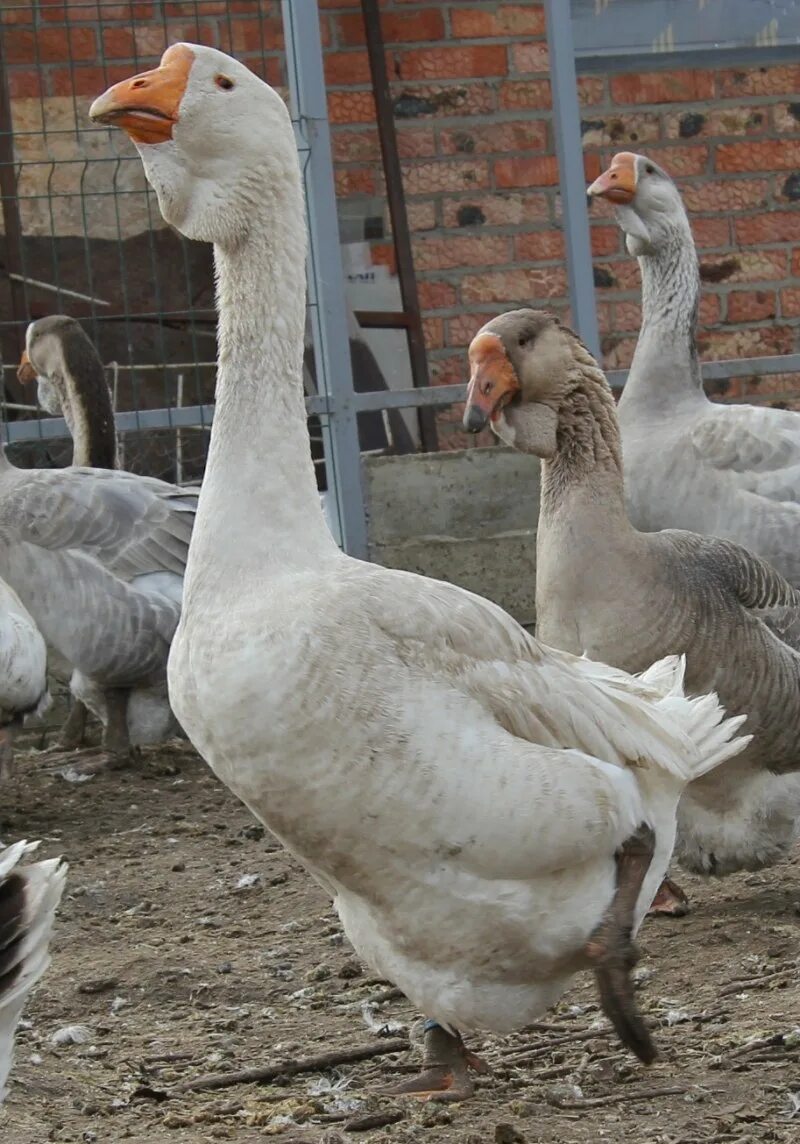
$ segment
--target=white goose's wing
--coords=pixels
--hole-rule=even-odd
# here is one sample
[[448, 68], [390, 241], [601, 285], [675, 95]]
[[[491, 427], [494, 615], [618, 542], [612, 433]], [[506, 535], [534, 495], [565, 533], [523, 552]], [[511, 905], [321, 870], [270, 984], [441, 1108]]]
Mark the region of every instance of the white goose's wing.
[[0, 580], [0, 722], [34, 710], [47, 697], [47, 656], [44, 638], [16, 593], [4, 581]]
[[164, 571], [183, 575], [199, 491], [186, 490], [155, 479], [122, 472], [90, 469], [24, 470], [7, 469], [2, 475], [0, 503], [0, 533], [13, 540], [52, 550], [76, 549], [94, 557], [108, 569], [127, 579], [139, 574]]
[[800, 413], [784, 410], [747, 405], [731, 406], [712, 405], [707, 413], [690, 431], [690, 440], [700, 462], [729, 473], [741, 490], [797, 508], [796, 527], [800, 527]]
[[48, 946], [55, 913], [62, 894], [67, 867], [56, 859], [19, 867], [20, 859], [36, 846], [20, 842], [0, 850], [0, 898], [3, 907], [0, 952], [0, 1104], [6, 1095], [6, 1083], [13, 1059], [14, 1034], [28, 994], [49, 965]]
[[674, 657], [660, 662], [640, 677], [541, 645], [498, 606], [457, 586], [397, 572], [391, 592], [382, 592], [383, 601], [393, 603], [382, 611], [378, 624], [393, 639], [402, 656], [428, 670], [447, 674], [481, 703], [508, 732], [524, 741], [549, 747], [575, 749], [609, 763], [627, 767], [654, 764], [686, 783], [743, 748], [727, 742], [742, 719], [722, 721], [725, 716], [714, 695], [691, 701], [683, 697], [683, 661]]

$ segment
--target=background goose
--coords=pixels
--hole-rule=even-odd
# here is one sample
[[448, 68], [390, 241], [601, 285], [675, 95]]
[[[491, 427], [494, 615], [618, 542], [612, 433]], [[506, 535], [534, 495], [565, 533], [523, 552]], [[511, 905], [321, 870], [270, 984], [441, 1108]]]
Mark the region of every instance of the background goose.
[[183, 727], [215, 772], [287, 846], [332, 895], [346, 932], [361, 956], [439, 1024], [428, 1031], [425, 1073], [404, 1090], [460, 1098], [470, 1091], [460, 1030], [519, 1028], [556, 999], [577, 967], [594, 963], [604, 1005], [626, 1043], [647, 1060], [653, 1048], [634, 1007], [626, 970], [635, 957], [628, 941], [658, 883], [672, 846], [674, 808], [685, 781], [740, 749], [714, 698], [684, 700], [678, 661], [657, 664], [649, 683], [542, 647], [496, 606], [454, 586], [357, 561], [340, 552], [324, 523], [310, 456], [302, 383], [305, 294], [305, 222], [299, 165], [289, 114], [280, 96], [235, 60], [211, 48], [178, 43], [168, 49], [157, 69], [113, 86], [91, 106], [94, 121], [122, 126], [136, 143], [165, 219], [188, 237], [215, 243], [220, 345], [216, 408], [206, 474], [186, 574], [184, 608], [169, 660], [170, 695]]
[[629, 252], [638, 258], [642, 279], [642, 324], [630, 371], [619, 405], [629, 510], [634, 526], [647, 531], [676, 527], [733, 540], [767, 560], [794, 585], [800, 588], [800, 413], [750, 405], [723, 405], [709, 401], [703, 390], [695, 340], [700, 283], [696, 251], [687, 215], [675, 183], [665, 172], [645, 156], [622, 152], [589, 188], [588, 194], [613, 201]]
[[45, 641], [31, 616], [17, 595], [4, 581], [0, 580], [0, 781], [9, 776], [13, 767], [13, 737], [27, 714], [39, 715], [46, 709], [50, 701], [47, 683], [47, 655]]
[[684, 794], [679, 808], [677, 852], [683, 864], [696, 872], [721, 874], [768, 865], [785, 854], [800, 831], [800, 593], [762, 560], [732, 543], [683, 531], [639, 532], [631, 525], [625, 509], [620, 439], [612, 394], [601, 369], [574, 333], [549, 314], [523, 309], [494, 318], [475, 336], [469, 351], [472, 373], [464, 424], [475, 432], [490, 422], [499, 436], [513, 447], [536, 454], [543, 460], [536, 568], [537, 636], [554, 646], [604, 660], [628, 671], [640, 671], [659, 656], [686, 653], [686, 690], [696, 695], [714, 689], [728, 712], [746, 714], [753, 741], [742, 755], [693, 783]]
[[126, 757], [131, 745], [159, 741], [179, 729], [170, 708], [166, 688], [166, 660], [179, 613], [182, 581], [198, 493], [127, 473], [92, 469], [18, 470], [0, 453], [0, 572], [28, 609], [49, 646], [73, 667], [72, 690], [104, 723], [104, 746], [109, 757]]
[[21, 858], [35, 849], [38, 843], [19, 842], [0, 850], [0, 1105], [7, 1094], [7, 1081], [13, 1058], [14, 1034], [27, 996], [46, 970], [49, 963], [48, 946], [55, 913], [62, 895], [67, 868], [58, 858], [24, 866], [19, 865]]
[[39, 405], [53, 416], [64, 415], [73, 442], [72, 465], [117, 469], [117, 448], [113, 408], [103, 366], [96, 349], [78, 321], [65, 315], [56, 314], [38, 319], [29, 324], [26, 331], [26, 346], [16, 375], [22, 383], [37, 382]]

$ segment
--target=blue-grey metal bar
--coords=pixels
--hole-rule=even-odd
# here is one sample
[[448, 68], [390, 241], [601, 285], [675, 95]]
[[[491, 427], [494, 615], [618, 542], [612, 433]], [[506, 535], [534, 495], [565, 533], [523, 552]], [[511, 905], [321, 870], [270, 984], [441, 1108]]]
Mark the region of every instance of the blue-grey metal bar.
[[569, 0], [545, 0], [556, 150], [559, 167], [559, 175], [568, 278], [573, 321], [583, 341], [594, 355], [600, 357], [600, 348], [594, 288], [588, 213], [586, 200], [581, 137], [581, 130], [570, 6]]
[[330, 418], [322, 429], [329, 488], [335, 495], [343, 546], [350, 555], [367, 558], [367, 534], [356, 410], [352, 402], [353, 386], [345, 297], [345, 282], [341, 255], [317, 0], [281, 0], [288, 75], [293, 115], [308, 148], [304, 170], [309, 235], [308, 284], [310, 316], [315, 353], [317, 384], [321, 394], [330, 396]]

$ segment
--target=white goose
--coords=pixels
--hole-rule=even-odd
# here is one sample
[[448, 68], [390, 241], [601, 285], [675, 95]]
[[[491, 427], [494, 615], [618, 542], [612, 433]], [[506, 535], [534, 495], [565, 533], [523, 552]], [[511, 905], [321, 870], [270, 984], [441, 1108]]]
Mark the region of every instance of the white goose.
[[715, 696], [685, 700], [680, 660], [661, 661], [642, 679], [541, 646], [498, 607], [453, 585], [357, 561], [338, 551], [323, 521], [310, 455], [302, 386], [305, 232], [300, 172], [289, 115], [280, 96], [238, 62], [211, 48], [178, 43], [167, 50], [158, 68], [111, 87], [89, 110], [94, 121], [122, 126], [136, 143], [165, 220], [189, 237], [214, 243], [218, 288], [220, 350], [214, 427], [187, 570], [183, 613], [169, 659], [170, 692], [176, 712], [196, 747], [218, 775], [286, 845], [331, 894], [349, 939], [374, 970], [394, 981], [436, 1024], [426, 1033], [426, 1071], [402, 1090], [460, 1099], [471, 1089], [460, 1030], [483, 1028], [504, 1031], [525, 1025], [556, 1000], [577, 968], [594, 965], [605, 1009], [624, 1040], [646, 1061], [655, 1053], [633, 1003], [627, 972], [635, 957], [630, 941], [665, 870], [673, 842], [676, 805], [684, 784], [745, 746], [730, 739], [737, 720], [723, 721]]
[[58, 858], [23, 866], [19, 865], [20, 859], [39, 845], [22, 841], [0, 850], [0, 1105], [7, 1094], [7, 1081], [13, 1060], [14, 1034], [27, 996], [46, 970], [50, 960], [48, 946], [55, 913], [62, 895], [67, 868]]
[[588, 194], [614, 202], [629, 253], [637, 257], [642, 275], [642, 326], [627, 382], [618, 406], [623, 445], [628, 507], [633, 525], [643, 531], [678, 528], [735, 541], [770, 562], [793, 586], [800, 587], [800, 413], [750, 405], [727, 405], [711, 402], [704, 393], [695, 341], [700, 284], [697, 256], [688, 218], [679, 193], [670, 176], [647, 157], [625, 152], [617, 155], [609, 168], [588, 189]]
[[17, 595], [9, 585], [0, 579], [0, 782], [13, 772], [13, 737], [27, 715], [40, 715], [50, 703], [47, 681], [47, 653], [45, 641], [33, 619]]

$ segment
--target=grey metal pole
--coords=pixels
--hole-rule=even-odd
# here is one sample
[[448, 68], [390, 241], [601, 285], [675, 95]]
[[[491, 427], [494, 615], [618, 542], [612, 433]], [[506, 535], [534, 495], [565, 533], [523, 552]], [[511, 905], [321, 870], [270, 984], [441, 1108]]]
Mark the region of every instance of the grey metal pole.
[[578, 333], [591, 352], [599, 358], [600, 348], [594, 290], [590, 235], [581, 141], [581, 125], [578, 99], [570, 0], [545, 0], [556, 148], [558, 163], [571, 306]]
[[308, 277], [309, 302], [318, 388], [328, 399], [328, 424], [323, 426], [326, 468], [330, 490], [335, 492], [343, 547], [350, 555], [366, 559], [368, 551], [361, 462], [346, 311], [345, 284], [340, 245], [317, 0], [281, 0], [292, 113], [308, 146], [304, 171], [309, 238]]

